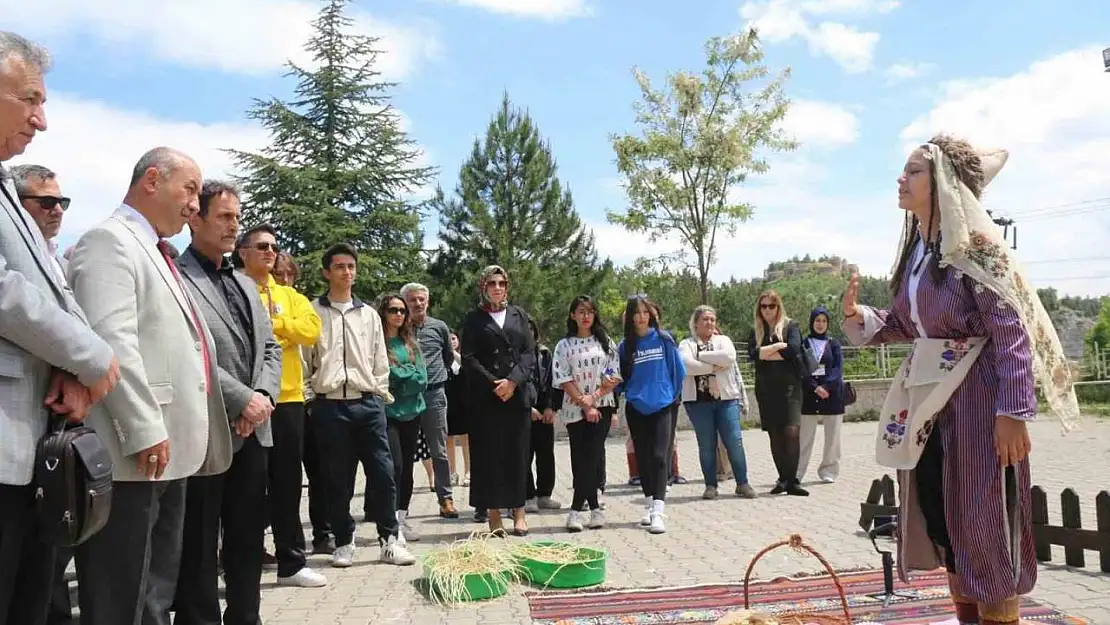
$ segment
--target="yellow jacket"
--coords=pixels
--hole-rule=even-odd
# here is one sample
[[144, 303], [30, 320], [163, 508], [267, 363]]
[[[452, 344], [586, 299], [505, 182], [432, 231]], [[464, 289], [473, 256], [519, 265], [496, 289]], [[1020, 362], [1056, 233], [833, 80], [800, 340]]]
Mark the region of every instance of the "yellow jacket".
[[301, 356], [301, 346], [311, 346], [315, 344], [321, 333], [321, 321], [308, 299], [293, 288], [277, 284], [272, 276], [268, 276], [268, 283], [257, 285], [262, 302], [270, 311], [274, 335], [283, 350], [281, 389], [277, 402], [304, 402], [304, 383]]

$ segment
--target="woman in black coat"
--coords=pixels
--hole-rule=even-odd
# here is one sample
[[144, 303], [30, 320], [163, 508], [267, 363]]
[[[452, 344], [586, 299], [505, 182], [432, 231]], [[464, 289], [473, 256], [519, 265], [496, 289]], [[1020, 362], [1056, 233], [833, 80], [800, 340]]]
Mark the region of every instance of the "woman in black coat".
[[513, 534], [520, 536], [528, 534], [525, 512], [531, 448], [530, 428], [532, 408], [536, 394], [533, 379], [536, 357], [535, 343], [527, 314], [523, 309], [508, 303], [509, 277], [504, 269], [495, 265], [485, 268], [478, 281], [480, 306], [467, 315], [462, 331], [462, 358], [469, 385], [471, 472], [470, 503], [475, 509], [488, 511], [489, 531], [504, 535], [501, 509], [513, 509]]
[[749, 357], [755, 369], [755, 394], [759, 409], [761, 428], [769, 434], [773, 460], [779, 476], [770, 494], [785, 494], [797, 496], [808, 496], [808, 492], [801, 487], [797, 475], [800, 452], [799, 432], [801, 423], [802, 383], [797, 361], [802, 349], [802, 336], [798, 325], [786, 315], [780, 295], [773, 289], [760, 294], [754, 315], [754, 329], [748, 340]]
[[824, 446], [822, 460], [818, 468], [818, 478], [825, 483], [834, 483], [838, 477], [841, 451], [840, 443], [841, 429], [845, 407], [843, 376], [843, 358], [841, 346], [836, 340], [828, 336], [829, 312], [823, 307], [818, 307], [810, 313], [810, 333], [806, 340], [819, 365], [816, 371], [803, 382], [804, 387], [800, 436], [800, 452], [797, 478], [800, 482], [804, 478], [813, 448], [818, 422], [824, 421]]

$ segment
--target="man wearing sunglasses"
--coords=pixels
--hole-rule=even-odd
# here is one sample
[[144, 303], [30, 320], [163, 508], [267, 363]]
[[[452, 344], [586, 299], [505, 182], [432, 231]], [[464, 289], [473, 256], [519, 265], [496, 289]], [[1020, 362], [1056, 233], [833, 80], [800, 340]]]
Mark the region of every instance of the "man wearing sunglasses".
[[21, 204], [37, 225], [45, 240], [55, 269], [59, 272], [60, 277], [64, 280], [66, 261], [60, 257], [55, 239], [60, 230], [64, 213], [70, 205], [70, 198], [62, 195], [55, 172], [41, 165], [26, 164], [14, 167], [9, 170]]

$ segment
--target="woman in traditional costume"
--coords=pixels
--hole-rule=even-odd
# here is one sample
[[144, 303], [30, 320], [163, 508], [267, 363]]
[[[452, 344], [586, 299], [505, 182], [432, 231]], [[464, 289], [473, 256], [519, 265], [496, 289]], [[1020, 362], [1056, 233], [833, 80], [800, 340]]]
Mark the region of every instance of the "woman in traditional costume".
[[1032, 591], [1037, 575], [1030, 510], [1030, 440], [1026, 423], [1034, 418], [1037, 407], [1035, 384], [1039, 383], [1049, 407], [1069, 429], [1080, 417], [1068, 365], [1052, 323], [992, 220], [980, 204], [981, 192], [1007, 161], [1006, 151], [978, 151], [964, 141], [939, 134], [911, 154], [899, 179], [899, 206], [907, 212], [900, 253], [891, 282], [894, 301], [892, 310], [879, 310], [857, 304], [858, 278], [853, 276], [843, 298], [844, 332], [855, 345], [913, 341], [913, 349], [900, 368], [883, 408], [876, 445], [878, 463], [900, 470], [899, 572], [904, 581], [909, 571], [946, 567], [958, 622], [986, 625], [1019, 623], [1019, 597]]

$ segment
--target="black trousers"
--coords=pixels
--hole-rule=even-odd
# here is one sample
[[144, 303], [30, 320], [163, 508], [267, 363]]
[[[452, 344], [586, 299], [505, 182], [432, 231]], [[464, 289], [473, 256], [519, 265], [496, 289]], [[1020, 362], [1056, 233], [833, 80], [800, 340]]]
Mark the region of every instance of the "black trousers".
[[[527, 499], [532, 499], [540, 497], [550, 497], [554, 489], [556, 474], [554, 450], [555, 438], [554, 424], [546, 424], [541, 422], [533, 421], [531, 425], [527, 491]], [[535, 469], [531, 468], [533, 458], [535, 463]]]
[[325, 477], [330, 526], [334, 535], [337, 548], [353, 542], [355, 524], [350, 512], [350, 503], [354, 495], [353, 488], [359, 460], [368, 469], [367, 488], [371, 490], [373, 509], [369, 511], [376, 522], [379, 536], [383, 540], [397, 535], [396, 506], [397, 491], [393, 473], [393, 463], [387, 435], [387, 421], [384, 404], [380, 397], [369, 394], [360, 399], [348, 400], [316, 399], [312, 420], [319, 447], [322, 472]]
[[77, 622], [73, 619], [73, 604], [70, 591], [70, 585], [65, 576], [66, 571], [70, 562], [73, 558], [73, 548], [59, 547], [56, 551], [54, 579], [47, 625], [70, 625]]
[[[671, 450], [674, 450], [677, 428], [679, 404], [675, 403], [670, 409], [670, 426], [669, 445]], [[669, 483], [670, 477], [677, 477], [677, 473], [674, 466], [674, 453], [668, 453], [667, 458], [667, 475]]]
[[273, 447], [269, 450], [267, 499], [278, 567], [277, 576], [290, 578], [306, 566], [304, 531], [301, 522], [300, 511], [303, 477], [302, 468], [305, 433], [304, 404], [299, 402], [285, 402], [277, 404], [271, 416]]
[[643, 495], [658, 500], [665, 500], [668, 482], [669, 462], [672, 449], [672, 418], [674, 414], [673, 407], [668, 407], [654, 413], [646, 415], [640, 413], [629, 402], [626, 406], [626, 416], [630, 433], [632, 439], [641, 480]]
[[[411, 501], [414, 485], [413, 469], [421, 422], [418, 417], [408, 421], [389, 419], [387, 426], [389, 445], [392, 458], [394, 477], [397, 487], [397, 500], [396, 509], [407, 511]], [[368, 486], [367, 495], [372, 492]]]
[[572, 510], [580, 510], [584, 503], [588, 503], [591, 510], [599, 509], [598, 495], [603, 486], [602, 477], [602, 462], [605, 452], [606, 437], [616, 408], [605, 407], [600, 409], [601, 419], [596, 423], [591, 423], [585, 420], [567, 424], [570, 447], [573, 488]]
[[175, 602], [175, 625], [221, 625], [221, 619], [218, 589], [218, 542], [222, 531], [223, 568], [226, 588], [222, 625], [260, 625], [260, 588], [265, 522], [268, 449], [262, 447], [252, 434], [235, 454], [230, 469], [221, 475], [188, 478], [182, 555]]
[[[114, 482], [111, 514], [105, 527], [75, 550], [82, 625], [170, 625], [170, 610], [180, 570], [186, 500], [186, 479], [168, 481]], [[261, 557], [261, 545], [256, 549]]]
[[0, 625], [41, 625], [46, 622], [55, 574], [56, 550], [54, 546], [41, 541], [34, 509], [34, 485], [16, 486], [0, 484]]
[[322, 472], [320, 459], [321, 453], [313, 424], [313, 418], [311, 408], [314, 404], [306, 404], [305, 418], [304, 443], [302, 457], [302, 463], [304, 470], [304, 475], [308, 482], [309, 518], [312, 528], [313, 542], [326, 541], [331, 533], [328, 512], [326, 481]]
[[920, 507], [925, 520], [926, 532], [929, 537], [944, 553], [944, 565], [948, 572], [955, 573], [955, 560], [950, 538], [947, 529], [944, 500], [944, 451], [938, 426], [929, 437], [919, 459], [914, 475]]

